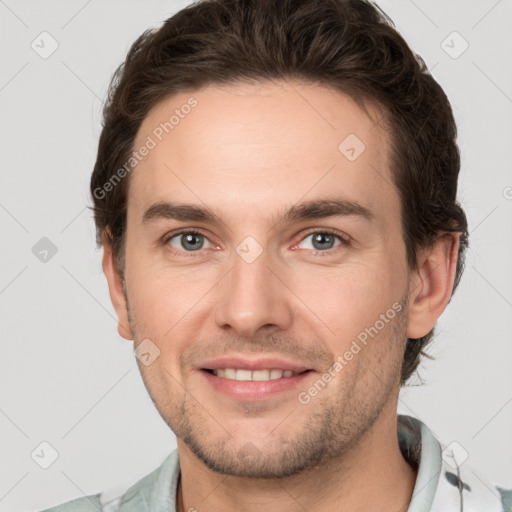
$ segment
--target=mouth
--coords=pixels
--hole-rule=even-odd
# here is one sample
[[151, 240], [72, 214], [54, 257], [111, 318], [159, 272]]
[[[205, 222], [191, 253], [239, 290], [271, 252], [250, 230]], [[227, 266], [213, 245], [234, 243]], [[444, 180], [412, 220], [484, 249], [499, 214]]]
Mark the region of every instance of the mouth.
[[294, 391], [298, 395], [301, 389], [307, 389], [303, 382], [315, 371], [307, 369], [297, 371], [274, 368], [252, 370], [245, 368], [202, 368], [199, 373], [203, 376], [208, 386], [215, 392], [226, 396], [235, 401], [245, 401], [243, 402], [271, 400], [289, 394], [293, 396]]
[[215, 376], [226, 379], [238, 381], [267, 381], [293, 377], [312, 370], [295, 371], [286, 369], [279, 369], [275, 368], [271, 369], [262, 369], [254, 370], [239, 368], [222, 368], [212, 369], [204, 368], [203, 370]]

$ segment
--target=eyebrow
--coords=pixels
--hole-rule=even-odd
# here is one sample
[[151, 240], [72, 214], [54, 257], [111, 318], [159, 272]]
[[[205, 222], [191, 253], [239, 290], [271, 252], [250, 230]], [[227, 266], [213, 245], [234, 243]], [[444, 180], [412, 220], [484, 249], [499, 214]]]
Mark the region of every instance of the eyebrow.
[[[274, 217], [273, 225], [297, 222], [307, 220], [335, 217], [355, 216], [371, 222], [376, 218], [371, 210], [356, 201], [338, 198], [332, 199], [320, 199], [303, 202], [294, 205], [284, 212]], [[190, 204], [160, 201], [149, 207], [142, 216], [142, 224], [146, 225], [161, 219], [172, 219], [180, 221], [187, 221], [211, 223], [223, 223], [222, 219], [212, 210], [206, 207]]]

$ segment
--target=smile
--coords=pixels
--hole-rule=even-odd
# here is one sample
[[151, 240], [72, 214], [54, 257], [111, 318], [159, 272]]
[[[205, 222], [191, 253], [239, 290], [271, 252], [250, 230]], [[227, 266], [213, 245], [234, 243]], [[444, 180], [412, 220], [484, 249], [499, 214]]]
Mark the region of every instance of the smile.
[[247, 369], [238, 369], [230, 368], [210, 370], [215, 376], [227, 379], [241, 381], [265, 381], [283, 378], [289, 378], [304, 372], [296, 372], [291, 370], [273, 369], [261, 369], [252, 371]]
[[236, 401], [258, 401], [272, 399], [286, 393], [297, 392], [303, 381], [316, 373], [310, 370], [297, 371], [272, 368], [254, 370], [235, 368], [220, 368], [212, 369], [204, 368], [198, 373], [204, 377], [206, 383], [216, 392], [226, 396]]

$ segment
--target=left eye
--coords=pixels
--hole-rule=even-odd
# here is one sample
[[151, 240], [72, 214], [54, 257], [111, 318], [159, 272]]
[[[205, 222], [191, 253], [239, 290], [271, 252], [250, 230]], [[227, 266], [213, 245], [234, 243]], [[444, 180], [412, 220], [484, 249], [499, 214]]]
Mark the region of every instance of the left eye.
[[[316, 232], [308, 235], [304, 238], [302, 240], [300, 243], [305, 243], [303, 242], [311, 237], [311, 243], [313, 247], [306, 247], [306, 249], [319, 250], [328, 250], [341, 244], [344, 240], [339, 236], [331, 233], [325, 232]], [[338, 244], [334, 245], [337, 238], [339, 240]]]

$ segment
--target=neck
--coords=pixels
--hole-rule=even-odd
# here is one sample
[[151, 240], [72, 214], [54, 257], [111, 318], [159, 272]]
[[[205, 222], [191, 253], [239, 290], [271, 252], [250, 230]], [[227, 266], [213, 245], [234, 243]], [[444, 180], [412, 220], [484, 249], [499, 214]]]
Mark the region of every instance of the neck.
[[283, 512], [314, 512], [328, 510], [346, 511], [374, 509], [377, 502], [381, 512], [406, 512], [412, 497], [417, 471], [404, 459], [399, 447], [397, 433], [397, 413], [390, 419], [380, 417], [349, 452], [337, 459], [332, 459], [321, 465], [286, 478], [272, 480], [245, 478], [215, 473], [204, 466], [182, 441], [178, 440], [181, 470], [177, 495], [177, 512], [183, 512], [191, 510], [228, 511], [267, 512], [270, 506]]

